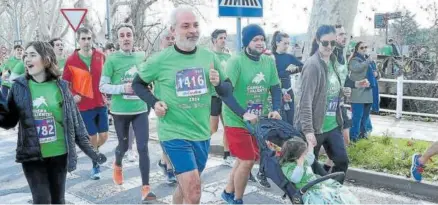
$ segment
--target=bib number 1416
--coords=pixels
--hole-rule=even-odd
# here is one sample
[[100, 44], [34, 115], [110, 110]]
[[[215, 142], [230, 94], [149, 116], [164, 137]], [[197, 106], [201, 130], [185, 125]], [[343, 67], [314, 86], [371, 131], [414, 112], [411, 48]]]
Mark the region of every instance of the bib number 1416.
[[190, 69], [185, 69], [178, 72], [177, 71], [176, 78], [176, 86], [177, 96], [181, 97], [185, 97], [199, 95], [207, 93], [207, 85], [206, 85], [204, 69], [200, 68], [192, 68]]

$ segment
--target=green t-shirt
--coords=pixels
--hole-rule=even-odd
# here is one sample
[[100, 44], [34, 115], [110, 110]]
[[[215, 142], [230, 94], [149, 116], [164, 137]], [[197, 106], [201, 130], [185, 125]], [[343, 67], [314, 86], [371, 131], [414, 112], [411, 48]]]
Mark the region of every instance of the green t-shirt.
[[[280, 82], [274, 60], [270, 57], [265, 55], [261, 56], [259, 61], [254, 61], [247, 57], [245, 53], [241, 52], [228, 60], [226, 69], [226, 73], [233, 85], [234, 89], [233, 94], [239, 105], [248, 111], [259, 116], [266, 116], [270, 110], [270, 104], [268, 99], [270, 87], [274, 85], [280, 84]], [[229, 107], [223, 104], [223, 113], [225, 126], [234, 127], [240, 127], [244, 129], [245, 125], [242, 119], [228, 108]]]
[[91, 55], [89, 56], [84, 56], [78, 53], [80, 58], [86, 65], [89, 71], [90, 71], [91, 61], [92, 57]]
[[55, 81], [50, 81], [42, 83], [39, 83], [29, 80], [29, 87], [32, 95], [33, 115], [41, 148], [41, 153], [44, 158], [62, 155], [67, 153], [66, 142], [64, 133], [62, 103], [63, 99], [60, 90]]
[[[304, 162], [303, 169], [304, 171], [303, 176], [300, 182], [296, 184], [295, 185], [297, 189], [299, 189], [303, 187], [309, 183], [310, 182], [317, 179], [317, 177], [313, 172], [311, 166], [306, 163], [308, 162]], [[283, 173], [289, 181], [290, 179], [291, 181], [291, 177], [294, 170], [297, 166], [297, 163], [293, 162], [289, 163], [286, 163], [283, 165], [281, 167]], [[318, 184], [314, 186], [310, 189], [315, 189], [319, 186]]]
[[158, 53], [155, 54], [148, 59], [146, 63], [141, 66], [139, 74], [142, 80], [149, 83], [154, 82], [156, 97], [167, 104], [168, 108], [166, 115], [162, 117], [158, 118], [158, 134], [160, 141], [166, 141], [176, 139], [183, 139], [193, 141], [204, 141], [210, 138], [210, 115], [212, 91], [215, 89], [209, 80], [209, 75], [210, 65], [213, 64], [215, 69], [219, 72], [220, 78], [224, 80], [225, 76], [222, 70], [220, 62], [214, 53], [204, 48], [198, 47], [194, 54], [183, 54], [175, 50], [175, 47], [169, 47]]
[[16, 64], [14, 68], [12, 69], [12, 73], [16, 74], [17, 75], [21, 75], [25, 73], [25, 67], [23, 61], [20, 61], [20, 62]]
[[[61, 72], [62, 73], [64, 69], [66, 61], [66, 59], [64, 58], [59, 58], [57, 59], [58, 63], [58, 67]], [[88, 62], [86, 62], [86, 64], [89, 68], [91, 63], [91, 58], [89, 59], [90, 61]], [[84, 59], [80, 58], [84, 61], [85, 62]]]
[[[6, 61], [2, 67], [1, 71], [9, 71], [9, 75], [10, 77], [10, 74], [16, 65], [17, 64], [22, 61], [19, 59], [15, 58], [15, 56], [14, 56], [12, 57], [11, 57]], [[12, 84], [13, 83], [9, 82], [9, 77], [6, 78], [6, 79], [1, 82], [2, 85], [10, 88]]]
[[333, 64], [329, 62], [328, 69], [328, 76], [327, 81], [328, 79], [327, 101], [327, 107], [326, 114], [324, 120], [322, 129], [323, 133], [328, 132], [334, 129], [338, 126], [336, 118], [336, 113], [338, 105], [339, 99], [339, 92], [341, 88], [341, 85], [339, 81], [338, 77], [334, 71]]
[[228, 60], [230, 59], [231, 55], [227, 53], [221, 52], [214, 52], [218, 58], [222, 66], [222, 68], [225, 68]]
[[[135, 52], [129, 55], [124, 53], [120, 51], [121, 52], [116, 52], [108, 56], [104, 65], [104, 69], [101, 75], [111, 78], [111, 85], [120, 85], [128, 83], [132, 83], [133, 80], [138, 71], [139, 66], [143, 60], [145, 55], [143, 52]], [[147, 112], [147, 106], [145, 102], [140, 99], [137, 95], [133, 94], [114, 94], [111, 98], [111, 113], [121, 115], [132, 115]]]

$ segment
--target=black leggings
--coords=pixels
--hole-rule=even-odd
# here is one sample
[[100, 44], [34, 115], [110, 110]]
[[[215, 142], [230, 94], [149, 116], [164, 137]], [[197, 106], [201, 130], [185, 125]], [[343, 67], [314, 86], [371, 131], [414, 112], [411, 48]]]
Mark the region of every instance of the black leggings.
[[59, 156], [46, 158], [42, 161], [23, 162], [22, 167], [26, 178], [30, 187], [34, 204], [65, 204], [65, 187], [67, 172], [67, 154]]
[[115, 128], [118, 139], [118, 145], [115, 152], [115, 164], [121, 167], [123, 158], [128, 149], [129, 145], [129, 127], [131, 123], [135, 134], [137, 146], [139, 157], [139, 164], [142, 180], [143, 185], [149, 185], [150, 161], [148, 151], [149, 130], [148, 117], [148, 113], [140, 113], [142, 114], [130, 115], [117, 115], [113, 114]]

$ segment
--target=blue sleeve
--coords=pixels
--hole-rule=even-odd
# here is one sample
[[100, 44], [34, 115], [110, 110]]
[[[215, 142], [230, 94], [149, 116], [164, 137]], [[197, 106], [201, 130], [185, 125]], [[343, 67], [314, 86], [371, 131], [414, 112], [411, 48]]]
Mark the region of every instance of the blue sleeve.
[[292, 55], [291, 62], [292, 64], [300, 68], [302, 68], [304, 64], [294, 56], [292, 54], [291, 57]]
[[138, 74], [134, 77], [134, 79], [132, 83], [132, 89], [133, 89], [135, 94], [142, 100], [147, 103], [149, 108], [154, 108], [155, 104], [155, 103], [159, 101], [153, 94], [149, 88], [150, 84], [146, 82], [143, 81]]
[[228, 79], [224, 80], [226, 81], [221, 81], [219, 85], [214, 87], [217, 93], [224, 103], [237, 115], [241, 117], [245, 114], [246, 111], [239, 105], [236, 99], [233, 94], [233, 87], [231, 81]]
[[280, 111], [281, 103], [282, 99], [281, 98], [282, 94], [281, 89], [279, 84], [276, 84], [278, 85], [271, 86], [270, 91], [272, 99], [272, 110], [275, 111]]
[[295, 184], [299, 183], [300, 181], [301, 183], [301, 180], [304, 174], [304, 168], [301, 166], [296, 166], [292, 173], [290, 177], [290, 181]]

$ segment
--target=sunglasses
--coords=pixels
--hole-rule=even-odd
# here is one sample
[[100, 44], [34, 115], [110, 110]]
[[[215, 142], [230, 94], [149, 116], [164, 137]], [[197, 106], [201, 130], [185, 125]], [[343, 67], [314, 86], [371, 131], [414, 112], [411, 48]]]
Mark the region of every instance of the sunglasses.
[[363, 50], [369, 48], [366, 46], [363, 47], [358, 48], [361, 50]]
[[336, 41], [334, 40], [330, 41], [321, 41], [321, 45], [325, 47], [329, 47], [328, 46], [330, 43], [331, 47], [334, 47], [336, 45]]

